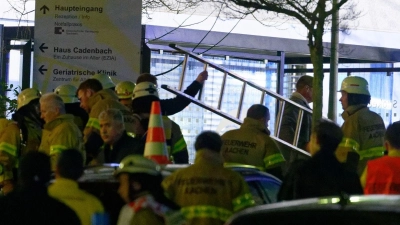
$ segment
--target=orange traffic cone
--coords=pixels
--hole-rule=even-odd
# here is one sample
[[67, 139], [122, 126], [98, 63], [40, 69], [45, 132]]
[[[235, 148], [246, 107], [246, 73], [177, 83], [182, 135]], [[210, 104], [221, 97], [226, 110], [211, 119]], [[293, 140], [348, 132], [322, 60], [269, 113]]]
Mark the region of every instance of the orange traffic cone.
[[150, 115], [148, 128], [144, 153], [144, 156], [160, 164], [170, 164], [168, 153], [166, 142], [162, 116], [161, 113], [160, 101], [153, 101], [152, 104]]

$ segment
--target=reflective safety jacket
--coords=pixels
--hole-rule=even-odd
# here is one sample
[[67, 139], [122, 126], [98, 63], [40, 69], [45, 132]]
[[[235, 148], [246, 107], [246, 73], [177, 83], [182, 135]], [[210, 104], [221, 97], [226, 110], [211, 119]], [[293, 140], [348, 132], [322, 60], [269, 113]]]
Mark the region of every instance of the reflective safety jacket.
[[100, 113], [107, 109], [112, 108], [120, 110], [124, 117], [124, 122], [125, 128], [128, 133], [134, 133], [133, 124], [133, 119], [132, 114], [128, 108], [120, 103], [117, 96], [115, 92], [109, 89], [105, 89], [100, 91], [99, 91], [89, 98], [89, 106], [90, 110], [89, 115], [89, 119], [84, 130], [84, 141], [86, 142], [91, 132], [99, 133], [100, 127], [99, 121], [98, 116], [99, 118]]
[[162, 184], [168, 197], [182, 207], [181, 210], [190, 225], [196, 225], [201, 224], [208, 225], [221, 225], [234, 213], [247, 207], [254, 205], [254, 201], [250, 192], [247, 184], [241, 175], [229, 169], [223, 167], [222, 157], [218, 153], [205, 149], [197, 151], [194, 164], [186, 168], [177, 171], [163, 180]]
[[171, 135], [169, 138], [167, 132], [166, 133], [167, 144], [172, 163], [173, 162], [176, 164], [188, 164], [189, 162], [189, 158], [188, 154], [187, 145], [182, 133], [180, 126], [173, 121], [171, 119]]
[[93, 214], [105, 212], [103, 206], [99, 199], [92, 195], [78, 188], [78, 184], [76, 181], [64, 178], [57, 178], [48, 188], [48, 194], [52, 197], [57, 199], [65, 204], [75, 211], [81, 222], [81, 225], [92, 225], [91, 221]]
[[27, 130], [27, 137], [23, 137], [27, 140], [22, 140], [22, 132], [19, 127], [17, 122], [4, 119], [1, 119], [1, 124], [2, 128], [0, 131], [0, 160], [2, 164], [6, 166], [5, 176], [2, 177], [5, 181], [13, 178], [11, 170], [17, 167], [19, 158], [24, 155], [29, 151], [34, 151], [38, 150], [40, 143], [42, 134], [42, 130], [40, 126], [35, 122], [27, 117], [24, 117], [24, 124]]
[[185, 219], [182, 214], [179, 210], [173, 210], [163, 204], [156, 202], [151, 194], [146, 194], [138, 198], [124, 206], [121, 210], [118, 220], [118, 225], [145, 225], [149, 224], [154, 225], [182, 225], [186, 224]]
[[225, 163], [236, 163], [256, 166], [260, 169], [265, 171], [265, 170], [277, 167], [281, 165], [285, 161], [277, 145], [269, 136], [265, 131], [266, 129], [265, 125], [254, 119], [250, 118], [245, 118], [243, 123], [239, 129], [231, 130], [222, 135], [223, 144], [221, 149], [221, 153], [224, 159]]
[[44, 125], [43, 134], [41, 144], [39, 148], [39, 151], [43, 152], [50, 156], [51, 160], [52, 170], [56, 170], [55, 169], [59, 154], [64, 150], [69, 149], [76, 149], [84, 154], [84, 147], [82, 134], [77, 126], [74, 122], [74, 117], [70, 114], [59, 115], [54, 121], [49, 122]]
[[336, 152], [339, 161], [348, 163], [351, 168], [356, 168], [357, 160], [347, 161], [347, 156], [357, 151], [359, 158], [357, 169], [358, 174], [361, 175], [365, 167], [368, 160], [383, 156], [385, 150], [383, 146], [384, 143], [385, 125], [381, 117], [377, 113], [370, 111], [366, 105], [354, 105], [348, 107], [342, 114], [344, 121], [342, 128], [344, 135], [344, 137]]
[[400, 156], [395, 157], [389, 156], [383, 156], [383, 157], [376, 159], [368, 161], [367, 166], [366, 173], [366, 184], [364, 188], [364, 194], [400, 194]]

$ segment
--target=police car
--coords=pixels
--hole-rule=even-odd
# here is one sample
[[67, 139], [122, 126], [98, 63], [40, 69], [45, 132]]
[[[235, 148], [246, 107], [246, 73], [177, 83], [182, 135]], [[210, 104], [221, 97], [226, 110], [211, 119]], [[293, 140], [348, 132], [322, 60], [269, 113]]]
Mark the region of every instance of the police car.
[[237, 213], [228, 220], [225, 225], [287, 225], [291, 224], [302, 225], [312, 225], [316, 224], [333, 225], [343, 224], [360, 225], [378, 225], [382, 224], [389, 225], [400, 224], [400, 196], [396, 195], [379, 195], [351, 196], [343, 195], [340, 196], [316, 198], [290, 201], [252, 207]]

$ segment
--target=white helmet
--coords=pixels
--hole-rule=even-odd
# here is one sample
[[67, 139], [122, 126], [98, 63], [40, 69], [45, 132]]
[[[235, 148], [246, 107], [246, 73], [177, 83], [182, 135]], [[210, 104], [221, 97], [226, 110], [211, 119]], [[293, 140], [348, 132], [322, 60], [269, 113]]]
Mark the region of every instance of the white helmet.
[[28, 104], [33, 100], [35, 99], [39, 99], [41, 96], [41, 95], [40, 91], [34, 88], [27, 88], [22, 91], [19, 94], [17, 98], [17, 110], [18, 110], [22, 107]]
[[119, 99], [127, 99], [132, 98], [134, 89], [135, 88], [135, 84], [133, 82], [129, 81], [123, 81], [117, 84], [115, 89]]
[[142, 82], [138, 84], [137, 84], [134, 89], [132, 99], [135, 99], [140, 97], [149, 96], [153, 96], [158, 97], [158, 91], [157, 87], [154, 83], [150, 82]]
[[368, 82], [364, 78], [355, 76], [348, 76], [350, 77], [346, 77], [342, 82], [340, 91], [344, 91], [351, 94], [362, 94], [370, 96], [370, 93], [368, 89]]
[[78, 98], [76, 96], [77, 88], [74, 86], [70, 84], [62, 84], [64, 85], [59, 85], [54, 91], [55, 94], [59, 95], [62, 99], [64, 103], [74, 103], [79, 102]]
[[112, 80], [108, 75], [102, 74], [96, 74], [91, 78], [98, 80], [102, 85], [104, 90], [105, 89], [114, 88], [115, 86], [114, 82]]
[[160, 170], [161, 170], [160, 166], [156, 163], [150, 159], [143, 157], [145, 156], [139, 155], [128, 155], [120, 162], [119, 167], [115, 172], [114, 175], [117, 176], [122, 173], [127, 173], [131, 174], [138, 173], [144, 173], [155, 176], [161, 174]]

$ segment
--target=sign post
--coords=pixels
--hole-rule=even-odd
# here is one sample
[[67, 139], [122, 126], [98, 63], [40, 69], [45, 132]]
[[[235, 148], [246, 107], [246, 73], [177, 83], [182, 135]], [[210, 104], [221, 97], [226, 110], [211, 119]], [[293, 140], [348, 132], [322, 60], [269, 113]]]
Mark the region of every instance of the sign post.
[[71, 84], [76, 85], [96, 74], [108, 74], [115, 83], [126, 80], [135, 81], [140, 72], [141, 26], [141, 1], [133, 0], [67, 0], [36, 0], [34, 52], [33, 85], [44, 93], [49, 92], [59, 85], [64, 84]]

